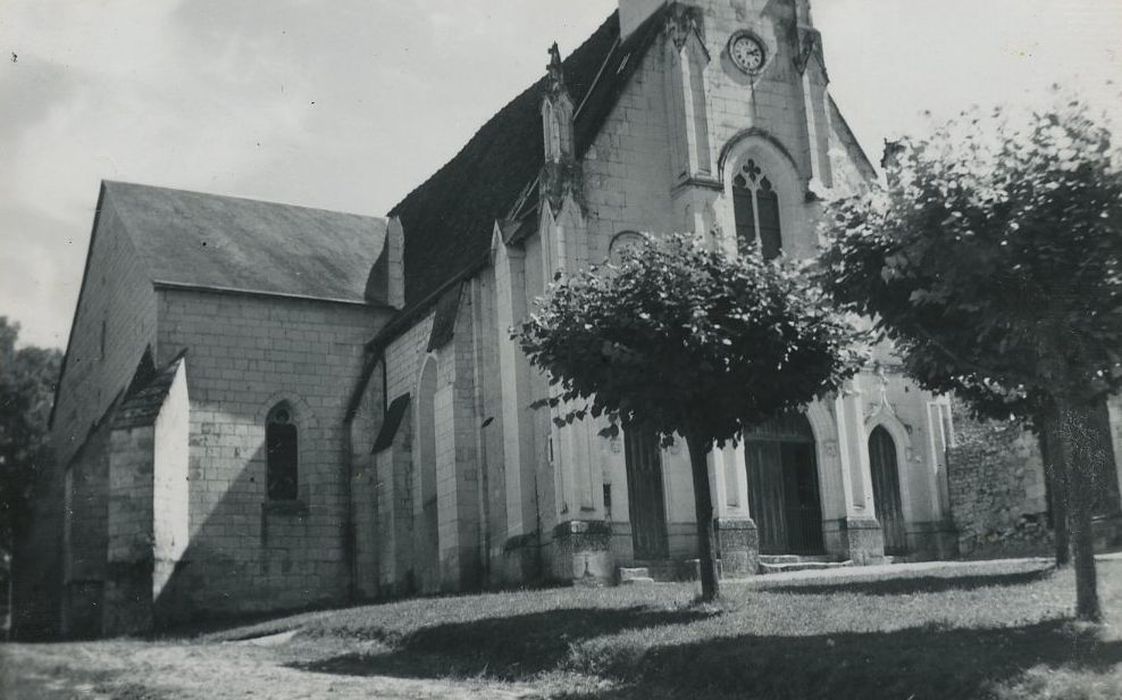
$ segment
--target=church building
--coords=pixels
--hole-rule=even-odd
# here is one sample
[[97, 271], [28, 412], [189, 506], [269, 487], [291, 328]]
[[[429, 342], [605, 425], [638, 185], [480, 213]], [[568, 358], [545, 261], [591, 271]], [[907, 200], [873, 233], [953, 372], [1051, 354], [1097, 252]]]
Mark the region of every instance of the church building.
[[[697, 552], [693, 486], [685, 440], [666, 446], [640, 430], [602, 438], [599, 418], [557, 427], [550, 409], [533, 407], [550, 389], [508, 334], [557, 272], [604, 262], [639, 236], [684, 231], [727, 253], [758, 246], [769, 256], [813, 257], [819, 244], [816, 222], [824, 203], [871, 185], [877, 174], [830, 95], [828, 71], [808, 0], [620, 0], [618, 10], [564, 61], [554, 45], [543, 77], [492, 117], [456, 156], [381, 219], [118, 182], [104, 182], [51, 426], [58, 462], [56, 524], [37, 540], [62, 559], [41, 564], [46, 611], [69, 636], [125, 634], [194, 619], [409, 595], [513, 587], [555, 581], [618, 582], [620, 569], [645, 568], [654, 575], [688, 575]], [[837, 394], [747, 433], [741, 443], [708, 454], [722, 575], [746, 576], [796, 555], [810, 561], [867, 564], [890, 557], [937, 558], [955, 554], [945, 455], [953, 440], [950, 403], [905, 380], [890, 353], [885, 352]]]

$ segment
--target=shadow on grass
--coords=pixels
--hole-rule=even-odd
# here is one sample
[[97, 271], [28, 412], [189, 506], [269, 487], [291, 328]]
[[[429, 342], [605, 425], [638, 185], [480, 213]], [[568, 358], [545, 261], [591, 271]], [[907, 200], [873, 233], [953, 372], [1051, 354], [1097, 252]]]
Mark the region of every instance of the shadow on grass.
[[859, 582], [816, 583], [761, 586], [760, 591], [802, 595], [825, 595], [849, 593], [874, 596], [888, 596], [970, 590], [988, 587], [1006, 587], [1032, 584], [1048, 578], [1054, 573], [1053, 568], [1008, 574], [947, 577], [935, 576], [887, 579]]
[[637, 607], [625, 609], [569, 609], [442, 625], [420, 629], [390, 642], [394, 649], [391, 653], [369, 655], [347, 654], [319, 662], [291, 665], [302, 670], [345, 675], [387, 675], [410, 678], [459, 677], [485, 675], [506, 680], [521, 680], [562, 666], [569, 657], [571, 645], [597, 637], [635, 629], [650, 629], [699, 621], [711, 617], [713, 613], [686, 610], [665, 611]]
[[1122, 642], [1099, 642], [1093, 637], [1076, 634], [1061, 620], [1018, 628], [982, 630], [920, 628], [880, 634], [849, 634], [803, 637], [770, 637], [746, 636], [708, 640], [653, 649], [630, 668], [609, 668], [609, 675], [624, 682], [620, 688], [597, 695], [602, 698], [677, 696], [706, 697], [829, 698], [863, 697], [884, 698], [966, 698], [987, 697], [992, 684], [1005, 682], [1036, 665], [1076, 667], [1101, 672], [1122, 663]]
[[[1012, 680], [1028, 668], [1039, 665], [1104, 671], [1122, 663], [1122, 642], [1104, 642], [1076, 631], [1062, 619], [1015, 628], [978, 630], [925, 627], [892, 632], [799, 636], [728, 635], [728, 625], [691, 632], [691, 625], [710, 615], [697, 612], [658, 612], [635, 609], [621, 611], [577, 609], [431, 627], [406, 636], [389, 652], [369, 655], [349, 654], [310, 664], [292, 664], [302, 670], [345, 675], [383, 675], [412, 678], [457, 678], [483, 676], [511, 681], [529, 681], [545, 671], [576, 671], [613, 681], [612, 687], [573, 697], [624, 698], [679, 697], [726, 698], [758, 697], [777, 698], [971, 698], [988, 696], [991, 685]], [[596, 639], [629, 629], [646, 630], [638, 640]]]

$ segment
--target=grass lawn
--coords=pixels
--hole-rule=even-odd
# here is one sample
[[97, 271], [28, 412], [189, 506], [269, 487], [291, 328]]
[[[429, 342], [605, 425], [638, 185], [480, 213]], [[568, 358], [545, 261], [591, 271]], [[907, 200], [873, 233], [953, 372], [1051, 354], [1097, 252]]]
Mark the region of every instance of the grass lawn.
[[[564, 589], [428, 599], [293, 616], [225, 630], [151, 641], [82, 644], [84, 650], [156, 647], [228, 662], [245, 653], [255, 669], [264, 663], [290, 679], [283, 688], [257, 688], [258, 697], [319, 697], [311, 684], [289, 694], [299, 681], [336, 684], [333, 697], [395, 695], [385, 682], [403, 683], [399, 697], [447, 696], [460, 692], [481, 697], [510, 693], [512, 697], [901, 698], [1122, 698], [1122, 559], [1099, 564], [1100, 588], [1109, 625], [1088, 630], [1070, 623], [1075, 587], [1071, 571], [1055, 573], [1032, 565], [993, 563], [879, 571], [856, 581], [844, 575], [726, 584], [719, 606], [695, 606], [691, 585], [661, 585], [600, 589]], [[128, 698], [163, 697], [154, 686], [151, 695], [137, 694], [146, 682], [123, 664], [121, 672], [98, 678], [94, 688], [129, 687]], [[171, 697], [209, 697], [183, 693], [172, 662], [153, 677]], [[235, 682], [228, 696], [212, 690], [210, 697], [245, 697]], [[17, 646], [9, 651], [32, 653], [45, 648]]]

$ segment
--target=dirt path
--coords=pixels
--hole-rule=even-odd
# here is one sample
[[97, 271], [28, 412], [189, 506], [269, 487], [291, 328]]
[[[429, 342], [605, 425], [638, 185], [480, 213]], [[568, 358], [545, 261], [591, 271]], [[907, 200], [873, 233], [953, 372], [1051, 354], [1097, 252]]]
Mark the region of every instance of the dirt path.
[[13, 700], [27, 698], [54, 700], [72, 699], [157, 700], [176, 698], [217, 700], [253, 698], [381, 698], [417, 700], [424, 698], [476, 699], [481, 698], [531, 698], [539, 697], [528, 689], [469, 681], [458, 682], [378, 676], [350, 677], [304, 671], [284, 665], [291, 660], [287, 645], [272, 645], [268, 639], [253, 642], [184, 644], [120, 641], [39, 645], [7, 644], [0, 647], [0, 697]]

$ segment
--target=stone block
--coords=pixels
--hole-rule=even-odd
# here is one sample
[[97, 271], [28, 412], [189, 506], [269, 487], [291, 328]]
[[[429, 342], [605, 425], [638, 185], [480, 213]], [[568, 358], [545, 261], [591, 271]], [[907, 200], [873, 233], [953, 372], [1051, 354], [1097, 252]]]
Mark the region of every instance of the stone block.
[[843, 534], [844, 550], [844, 556], [858, 566], [881, 564], [885, 561], [883, 531], [878, 521], [872, 517], [848, 517], [838, 521], [839, 531]]
[[759, 539], [757, 526], [751, 518], [720, 518], [715, 521], [718, 553], [723, 576], [736, 577], [754, 575], [759, 569]]
[[554, 528], [552, 545], [553, 553], [552, 573], [557, 579], [603, 585], [612, 583], [615, 575], [615, 559], [610, 549], [611, 527], [609, 523], [602, 521], [584, 521], [574, 520], [561, 523]]

